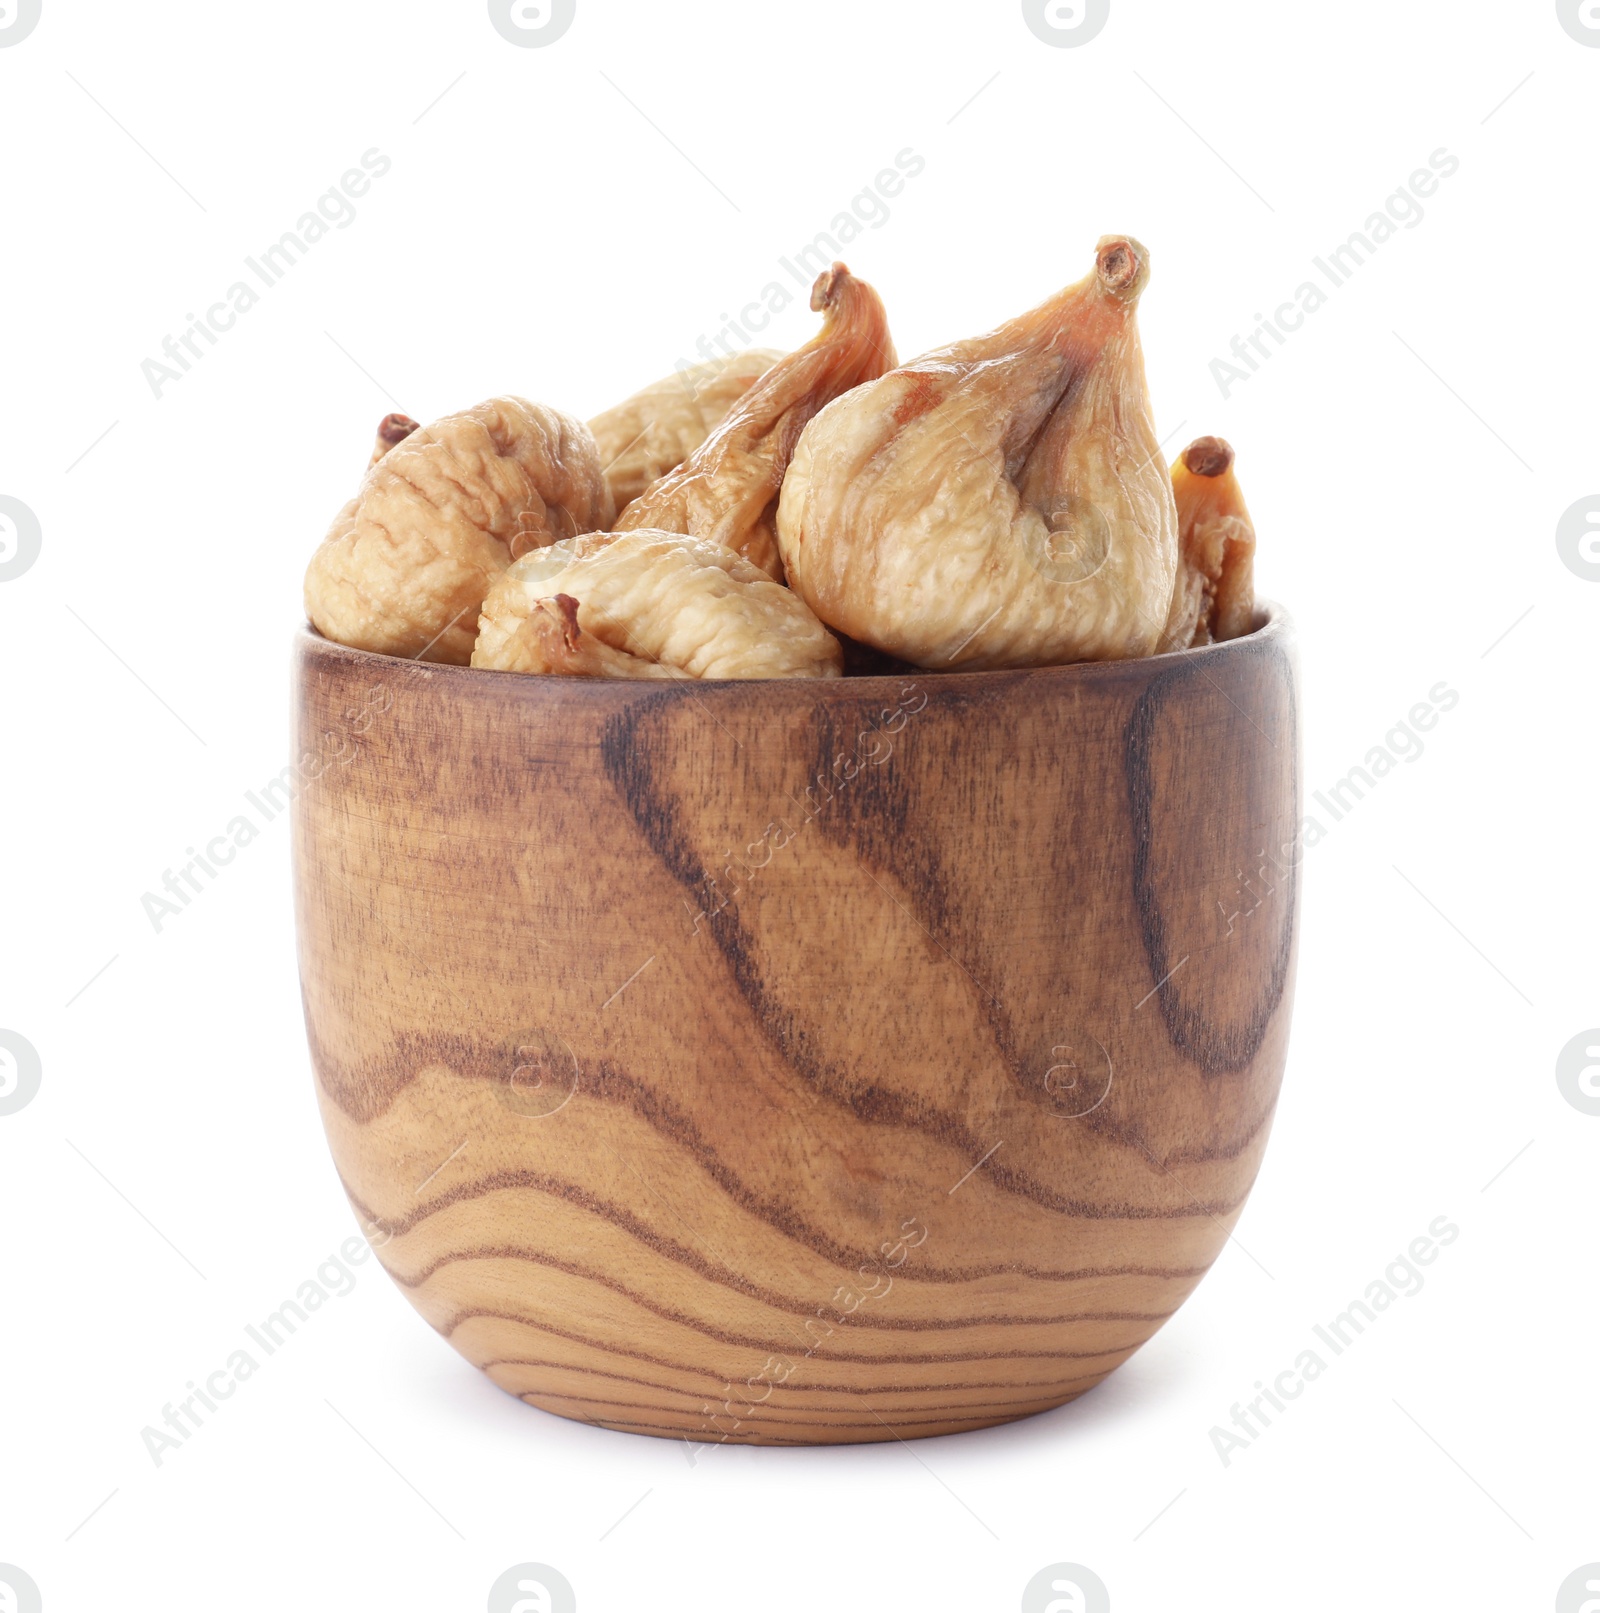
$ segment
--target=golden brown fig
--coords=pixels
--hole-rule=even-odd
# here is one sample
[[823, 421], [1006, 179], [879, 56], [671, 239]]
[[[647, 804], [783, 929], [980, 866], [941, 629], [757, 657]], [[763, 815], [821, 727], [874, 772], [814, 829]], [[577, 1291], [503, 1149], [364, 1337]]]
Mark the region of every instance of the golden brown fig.
[[387, 454], [392, 448], [419, 429], [419, 423], [402, 413], [390, 413], [380, 421], [372, 454], [368, 463], [369, 469]]
[[1234, 450], [1224, 439], [1204, 436], [1190, 445], [1173, 465], [1171, 474], [1179, 522], [1180, 563], [1160, 650], [1165, 651], [1239, 638], [1253, 630], [1255, 613], [1253, 574], [1255, 533], [1234, 469]]
[[599, 449], [604, 473], [618, 513], [656, 481], [682, 463], [701, 444], [732, 407], [782, 354], [775, 350], [751, 349], [686, 368], [646, 387], [588, 422]]
[[513, 564], [497, 581], [484, 604], [472, 666], [494, 670], [617, 678], [717, 679], [740, 678], [838, 677], [842, 667], [841, 646], [798, 597], [730, 549], [679, 534], [641, 530], [625, 533], [596, 533], [557, 543]]
[[1177, 562], [1176, 512], [1150, 415], [1134, 309], [1148, 279], [1148, 253], [1129, 236], [1102, 238], [1093, 273], [1032, 311], [981, 337], [947, 346], [850, 393], [819, 414], [802, 437], [783, 489], [776, 528], [790, 583], [835, 630], [927, 669], [1020, 667], [1149, 654], [1162, 636]]
[[494, 399], [410, 433], [368, 470], [358, 496], [341, 511], [306, 572], [305, 603], [311, 622], [323, 635], [340, 643], [385, 654], [458, 664], [469, 662], [476, 633], [475, 617], [493, 581], [515, 558], [555, 540], [610, 525], [614, 514], [593, 438], [584, 424], [548, 407], [509, 397]]
[[733, 549], [781, 582], [783, 573], [774, 526], [776, 503], [796, 445], [810, 420], [831, 401], [892, 369], [897, 363], [882, 302], [869, 284], [854, 277], [843, 263], [836, 263], [815, 280], [810, 308], [825, 315], [823, 328], [811, 341], [773, 365], [730, 411], [724, 421], [680, 467], [651, 486], [618, 520], [616, 530], [652, 529], [684, 533]]

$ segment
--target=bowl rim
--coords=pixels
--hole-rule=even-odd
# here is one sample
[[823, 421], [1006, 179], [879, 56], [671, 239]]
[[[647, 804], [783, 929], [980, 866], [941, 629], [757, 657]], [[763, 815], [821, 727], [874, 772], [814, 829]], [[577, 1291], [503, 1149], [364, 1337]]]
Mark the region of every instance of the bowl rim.
[[833, 678], [809, 677], [726, 679], [642, 680], [524, 675], [451, 663], [424, 661], [356, 648], [325, 637], [308, 621], [302, 622], [295, 635], [296, 652], [349, 663], [412, 668], [429, 675], [465, 681], [463, 687], [519, 689], [525, 688], [651, 692], [688, 688], [725, 690], [742, 688], [858, 690], [865, 693], [922, 678], [932, 679], [939, 688], [975, 690], [994, 686], [1001, 680], [1036, 679], [1069, 682], [1128, 676], [1131, 668], [1166, 668], [1200, 659], [1255, 653], [1272, 646], [1285, 650], [1295, 642], [1294, 620], [1284, 606], [1270, 599], [1257, 598], [1255, 627], [1240, 638], [1144, 656], [1026, 668], [987, 669], [949, 672], [913, 667], [897, 672]]

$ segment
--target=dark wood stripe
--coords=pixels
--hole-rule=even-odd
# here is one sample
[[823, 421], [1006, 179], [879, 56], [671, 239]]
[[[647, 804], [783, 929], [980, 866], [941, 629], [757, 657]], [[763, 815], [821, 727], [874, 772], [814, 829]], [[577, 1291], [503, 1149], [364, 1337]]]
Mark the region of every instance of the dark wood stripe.
[[[626, 1208], [609, 1201], [583, 1187], [547, 1173], [530, 1170], [502, 1170], [453, 1185], [414, 1210], [391, 1218], [379, 1215], [361, 1200], [341, 1172], [341, 1181], [353, 1207], [366, 1223], [389, 1236], [402, 1236], [451, 1206], [503, 1191], [533, 1191], [555, 1197], [602, 1218], [661, 1255], [716, 1280], [712, 1273], [721, 1272], [729, 1285], [758, 1298], [753, 1285], [741, 1275], [707, 1261], [695, 1251], [656, 1231]], [[797, 1241], [830, 1263], [853, 1271], [864, 1259], [859, 1251], [852, 1252], [819, 1234], [800, 1238], [782, 1226], [773, 1229]], [[936, 1276], [938, 1268], [918, 1266], [919, 1278], [926, 1281], [970, 1281], [997, 1275], [1034, 1275], [1030, 1270], [999, 1263], [987, 1268], [967, 1268], [958, 1275]], [[1222, 1219], [1198, 1204], [1186, 1213], [1163, 1212], [1160, 1220]], [[1194, 1268], [1178, 1268], [1168, 1271], [1153, 1267], [1151, 1275], [1188, 1275]], [[1052, 1280], [1051, 1274], [1040, 1273], [1044, 1280]], [[1056, 1274], [1055, 1281], [1070, 1274]]]
[[[1271, 1020], [1283, 1002], [1292, 964], [1298, 894], [1298, 871], [1286, 881], [1287, 894], [1274, 943], [1270, 971], [1248, 1021], [1241, 1028], [1220, 1025], [1208, 1003], [1191, 1003], [1185, 998], [1186, 982], [1176, 979], [1166, 920], [1153, 873], [1154, 758], [1160, 749], [1156, 725], [1170, 702], [1183, 702], [1183, 690], [1201, 678], [1238, 709], [1198, 659], [1179, 659], [1150, 684], [1131, 711], [1123, 735], [1124, 771], [1132, 825], [1134, 898], [1157, 1000], [1173, 1045], [1207, 1077], [1235, 1075], [1249, 1068], [1260, 1048]], [[1297, 708], [1288, 668], [1281, 652], [1242, 640], [1237, 651], [1269, 669], [1262, 678], [1262, 691], [1273, 681], [1279, 685], [1290, 731], [1284, 737], [1292, 756], [1298, 756]], [[1261, 727], [1240, 710], [1238, 720], [1251, 722], [1259, 735]]]
[[[1079, 1397], [1072, 1395], [1060, 1399], [1048, 1396], [1025, 1402], [1005, 1403], [1011, 1409], [1004, 1411], [979, 1411], [967, 1416], [888, 1419], [867, 1421], [831, 1419], [808, 1414], [804, 1426], [854, 1430], [875, 1427], [883, 1428], [890, 1438], [899, 1429], [930, 1426], [949, 1427], [977, 1422], [992, 1423], [1012, 1420], [1018, 1416], [1049, 1409]], [[633, 1402], [606, 1398], [567, 1395], [551, 1391], [530, 1392], [517, 1397], [537, 1403], [545, 1401], [618, 1407], [625, 1410], [660, 1411], [666, 1409]], [[758, 1416], [739, 1417], [740, 1426], [755, 1430], [763, 1425], [780, 1428], [797, 1426]], [[714, 1444], [720, 1431], [708, 1425], [704, 1437]], [[739, 1436], [734, 1433], [728, 1436], [730, 1442]]]
[[[835, 1421], [819, 1415], [826, 1412], [857, 1413], [863, 1408], [850, 1406], [776, 1407], [770, 1401], [750, 1406], [749, 1412], [730, 1412], [723, 1401], [707, 1412], [703, 1395], [699, 1407], [687, 1408], [601, 1396], [578, 1395], [555, 1389], [528, 1391], [581, 1404], [612, 1405], [640, 1411], [669, 1412], [680, 1411], [688, 1417], [704, 1416], [710, 1429], [712, 1417], [730, 1418], [748, 1427], [763, 1424], [780, 1428], [821, 1423], [825, 1426], [856, 1426], [854, 1422]], [[891, 1408], [896, 1411], [936, 1412], [969, 1410], [975, 1417], [1022, 1408], [1037, 1408], [1062, 1402], [1063, 1394], [1054, 1390], [1042, 1395], [986, 1401], [964, 1401]], [[905, 1423], [942, 1421], [946, 1418], [920, 1417]], [[670, 1391], [693, 1401], [696, 1397], [687, 1391]], [[775, 1414], [786, 1411], [792, 1414], [792, 1421]]]
[[[862, 1080], [814, 1051], [806, 1027], [768, 985], [757, 962], [757, 947], [733, 902], [705, 917], [704, 921], [757, 1028], [770, 1049], [811, 1092], [863, 1125], [911, 1130], [947, 1146], [956, 1157], [968, 1162], [984, 1153], [993, 1141], [971, 1130], [954, 1110], [944, 1109], [923, 1097]], [[600, 752], [618, 798], [633, 817], [649, 847], [692, 901], [704, 878], [704, 860], [696, 853], [682, 824], [679, 800], [655, 775], [658, 763], [673, 750], [640, 732], [685, 697], [680, 690], [664, 689], [649, 693], [607, 719]], [[1127, 1205], [1105, 1206], [1071, 1198], [1046, 1185], [1007, 1159], [995, 1161], [986, 1171], [985, 1184], [1060, 1214], [1131, 1219], [1159, 1213]], [[1124, 1147], [1130, 1146], [1108, 1115], [1093, 1127], [1101, 1138]], [[1013, 1061], [1005, 1061], [1016, 1090], [1029, 1087]], [[1213, 1206], [1203, 1209], [1208, 1216], [1228, 1213]], [[1006, 1051], [997, 1038], [996, 1053], [1004, 1061]]]
[[[403, 1034], [393, 1039], [388, 1052], [354, 1066], [333, 1056], [308, 1021], [308, 1040], [319, 1083], [335, 1104], [362, 1125], [382, 1116], [425, 1067], [440, 1066], [459, 1078], [497, 1084], [507, 1076], [506, 1050], [459, 1034]], [[756, 1193], [728, 1166], [682, 1107], [608, 1060], [596, 1060], [583, 1067], [578, 1094], [622, 1107], [688, 1154], [736, 1203], [785, 1234], [842, 1263], [856, 1257], [828, 1253], [843, 1246], [810, 1224], [786, 1201]], [[1203, 1215], [1221, 1219], [1243, 1207], [1244, 1194], [1236, 1202], [1203, 1204], [1196, 1198], [1177, 1208], [1071, 1198], [1053, 1191], [1010, 1165], [990, 1164], [985, 1177], [1055, 1213], [1091, 1220], [1181, 1220]], [[993, 1145], [953, 1122], [934, 1125], [917, 1122], [908, 1111], [893, 1120], [904, 1106], [900, 1096], [877, 1088], [864, 1089], [856, 1118], [875, 1124], [899, 1124], [945, 1146], [965, 1165]], [[1174, 1149], [1159, 1166], [1226, 1163], [1245, 1151], [1272, 1117], [1271, 1103], [1228, 1145]], [[1140, 1136], [1112, 1127], [1107, 1138], [1151, 1164], [1151, 1154]], [[1097, 1133], [1107, 1131], [1104, 1116], [1089, 1116]]]
[[[1016, 1360], [1074, 1360], [1125, 1359], [1148, 1340], [1142, 1339], [1104, 1351], [1049, 1350], [1015, 1350], [930, 1354], [850, 1354], [831, 1349], [817, 1352], [812, 1358], [838, 1364], [881, 1365], [925, 1364], [938, 1365], [971, 1361]], [[445, 1323], [431, 1323], [440, 1335], [450, 1340], [461, 1327], [474, 1320], [498, 1321], [563, 1338], [581, 1346], [635, 1358], [669, 1369], [687, 1370], [682, 1364], [617, 1344], [610, 1344], [512, 1313], [486, 1308], [461, 1309]], [[746, 1347], [773, 1355], [788, 1357], [794, 1345], [757, 1340]]]
[[[441, 1270], [457, 1263], [490, 1260], [513, 1260], [539, 1265], [582, 1280], [595, 1282], [667, 1320], [722, 1338], [704, 1321], [662, 1304], [599, 1269], [519, 1246], [504, 1246], [456, 1251], [439, 1257], [413, 1277], [404, 1276], [379, 1257], [389, 1275], [400, 1287], [417, 1290]], [[992, 1326], [1056, 1326], [1095, 1322], [1141, 1322], [1159, 1325], [1172, 1317], [1178, 1306], [1161, 1312], [1120, 1311], [1082, 1312], [1040, 1316], [983, 1314], [944, 1320], [888, 1317], [876, 1309], [859, 1321], [850, 1317], [836, 1325], [856, 1331], [940, 1331]], [[774, 1309], [801, 1317], [814, 1316], [817, 1308], [752, 1284], [738, 1289]], [[729, 1337], [724, 1342], [745, 1343], [745, 1339]], [[903, 1280], [914, 1285], [915, 1275]]]
[[[1046, 1380], [1016, 1380], [943, 1381], [925, 1385], [905, 1384], [865, 1385], [786, 1381], [774, 1394], [819, 1393], [884, 1396], [1017, 1388], [1037, 1388], [1052, 1390], [1075, 1384], [1092, 1386], [1108, 1376], [1104, 1371]], [[524, 1366], [533, 1369], [563, 1371], [629, 1383], [648, 1389], [679, 1393], [698, 1393], [668, 1383], [552, 1359], [521, 1357], [494, 1357], [473, 1363], [490, 1376], [503, 1367]], [[728, 1379], [705, 1368], [684, 1366], [673, 1369], [688, 1375], [703, 1376], [717, 1384], [720, 1392], [728, 1387]]]
[[[689, 1114], [665, 1095], [609, 1060], [598, 1060], [585, 1067], [580, 1093], [622, 1106], [693, 1157], [713, 1180], [745, 1209], [805, 1242], [825, 1235], [803, 1225], [790, 1204], [752, 1192], [703, 1135]], [[1077, 1199], [1058, 1194], [1024, 1173], [1015, 1172], [1017, 1193], [1057, 1213], [1095, 1220], [1185, 1218], [1192, 1210], [1180, 1214], [1150, 1206]], [[948, 1145], [963, 1166], [988, 1149], [995, 1139], [982, 1140], [972, 1130], [908, 1123], [909, 1128], [930, 1139]], [[1198, 1163], [1221, 1162], [1236, 1158], [1270, 1120], [1273, 1106], [1270, 1102], [1241, 1138], [1225, 1146], [1187, 1148], [1179, 1162]], [[1149, 1163], [1151, 1156], [1142, 1138], [1111, 1128], [1109, 1139]], [[1243, 1197], [1234, 1205], [1204, 1208], [1205, 1214], [1225, 1214], [1242, 1207]], [[1176, 1155], [1161, 1164], [1169, 1167]]]

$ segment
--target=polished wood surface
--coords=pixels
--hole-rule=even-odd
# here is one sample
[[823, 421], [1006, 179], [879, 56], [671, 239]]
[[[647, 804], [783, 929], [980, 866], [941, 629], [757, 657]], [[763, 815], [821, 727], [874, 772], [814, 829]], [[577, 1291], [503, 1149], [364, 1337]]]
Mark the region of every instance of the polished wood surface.
[[391, 660], [302, 636], [297, 647], [296, 892], [307, 1025], [322, 1114], [343, 1186], [387, 1270], [430, 1324], [509, 1393], [563, 1416], [710, 1445], [888, 1440], [981, 1427], [1063, 1404], [1101, 1381], [1171, 1317], [1220, 1252], [1260, 1166], [1286, 1055], [1296, 934], [1299, 774], [1293, 634], [1277, 611], [1250, 638], [1153, 659], [1022, 672], [746, 683], [630, 683], [525, 677]]

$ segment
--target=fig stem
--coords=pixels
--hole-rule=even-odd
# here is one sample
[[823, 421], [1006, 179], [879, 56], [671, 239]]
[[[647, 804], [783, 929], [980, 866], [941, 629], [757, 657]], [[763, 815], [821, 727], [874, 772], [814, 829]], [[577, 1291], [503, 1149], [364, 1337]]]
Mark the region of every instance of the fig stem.
[[1182, 461], [1191, 474], [1207, 478], [1216, 478], [1226, 473], [1234, 464], [1235, 452], [1226, 440], [1213, 436], [1197, 438], [1184, 452]]

